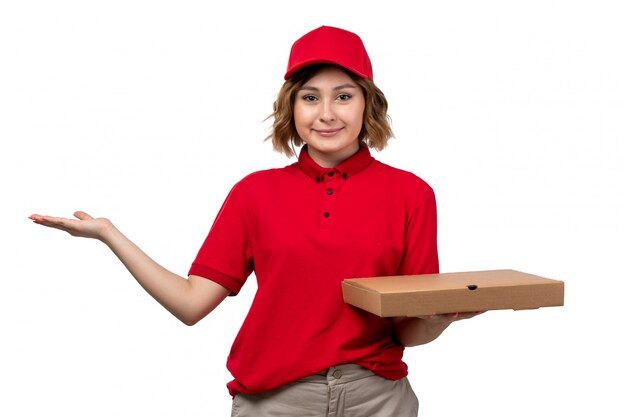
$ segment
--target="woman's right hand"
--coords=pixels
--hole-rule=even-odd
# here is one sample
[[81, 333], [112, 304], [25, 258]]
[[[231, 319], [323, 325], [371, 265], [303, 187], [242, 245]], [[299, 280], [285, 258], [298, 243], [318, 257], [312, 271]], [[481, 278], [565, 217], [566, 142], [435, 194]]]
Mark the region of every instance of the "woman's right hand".
[[48, 227], [55, 228], [66, 232], [73, 236], [104, 240], [105, 237], [114, 227], [110, 220], [103, 218], [95, 218], [84, 212], [78, 211], [74, 213], [75, 219], [32, 214], [29, 218], [35, 223]]

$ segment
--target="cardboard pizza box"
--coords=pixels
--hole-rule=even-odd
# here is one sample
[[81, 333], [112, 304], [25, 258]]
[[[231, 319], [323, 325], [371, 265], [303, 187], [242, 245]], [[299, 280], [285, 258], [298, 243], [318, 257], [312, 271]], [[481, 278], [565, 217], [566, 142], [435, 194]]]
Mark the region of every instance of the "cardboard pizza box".
[[407, 316], [418, 316], [447, 313], [510, 309], [517, 310], [564, 305], [564, 281], [550, 279], [514, 270], [487, 270], [479, 271], [416, 275], [345, 279], [342, 283], [343, 296], [345, 302], [382, 317]]

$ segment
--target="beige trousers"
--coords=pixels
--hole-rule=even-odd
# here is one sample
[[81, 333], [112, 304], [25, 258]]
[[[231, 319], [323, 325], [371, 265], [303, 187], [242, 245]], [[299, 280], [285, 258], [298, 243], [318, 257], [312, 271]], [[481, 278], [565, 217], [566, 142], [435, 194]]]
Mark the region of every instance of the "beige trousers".
[[250, 395], [238, 394], [234, 397], [231, 417], [416, 417], [418, 413], [418, 400], [409, 383], [407, 378], [393, 381], [380, 377], [366, 369], [353, 364], [334, 366], [320, 374], [316, 374], [265, 393]]

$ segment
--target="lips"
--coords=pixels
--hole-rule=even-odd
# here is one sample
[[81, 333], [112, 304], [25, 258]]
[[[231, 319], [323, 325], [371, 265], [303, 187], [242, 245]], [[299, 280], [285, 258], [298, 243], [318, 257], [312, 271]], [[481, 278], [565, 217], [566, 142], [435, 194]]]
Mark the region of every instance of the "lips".
[[323, 137], [330, 137], [334, 136], [342, 130], [341, 128], [337, 128], [335, 129], [323, 129], [319, 130], [315, 129], [314, 130], [317, 134]]

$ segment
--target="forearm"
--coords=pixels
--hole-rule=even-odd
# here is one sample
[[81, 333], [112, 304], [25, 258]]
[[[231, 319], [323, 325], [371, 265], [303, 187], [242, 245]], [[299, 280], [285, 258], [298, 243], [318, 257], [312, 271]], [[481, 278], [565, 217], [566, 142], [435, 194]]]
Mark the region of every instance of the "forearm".
[[392, 321], [396, 338], [402, 345], [407, 347], [420, 345], [428, 343], [439, 337], [446, 328], [450, 325], [451, 321], [437, 321], [424, 319], [417, 317], [403, 317], [401, 318], [393, 318]]
[[160, 265], [152, 259], [117, 229], [112, 224], [101, 239], [115, 254], [141, 286], [156, 300], [181, 321], [189, 325], [198, 320], [194, 318], [197, 314], [194, 310], [192, 300], [192, 290], [189, 280], [171, 272]]
[[74, 213], [75, 219], [34, 214], [28, 217], [34, 222], [47, 227], [63, 230], [73, 236], [98, 239], [106, 244], [122, 262], [138, 282], [146, 291], [169, 311], [184, 323], [190, 325], [194, 324], [209, 313], [226, 298], [230, 290], [210, 280], [197, 276], [192, 275], [188, 279], [177, 275], [167, 270], [147, 256], [143, 251], [127, 238], [106, 218], [95, 218], [84, 212], [78, 211]]

